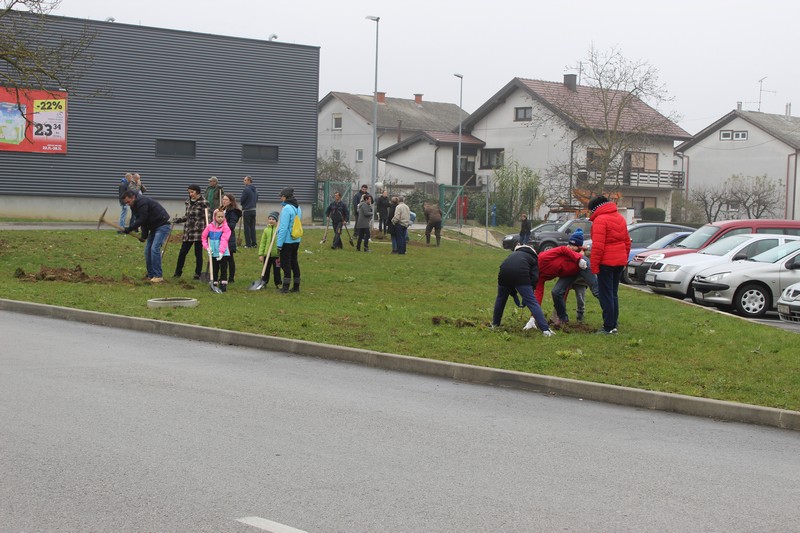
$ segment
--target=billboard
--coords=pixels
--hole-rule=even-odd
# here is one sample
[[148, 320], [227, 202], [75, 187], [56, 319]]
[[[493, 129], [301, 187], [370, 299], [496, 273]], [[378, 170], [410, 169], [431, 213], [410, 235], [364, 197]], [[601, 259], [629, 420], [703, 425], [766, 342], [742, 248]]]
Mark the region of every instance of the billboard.
[[0, 87], [0, 151], [48, 153], [67, 153], [67, 93], [62, 91], [30, 90], [17, 90]]

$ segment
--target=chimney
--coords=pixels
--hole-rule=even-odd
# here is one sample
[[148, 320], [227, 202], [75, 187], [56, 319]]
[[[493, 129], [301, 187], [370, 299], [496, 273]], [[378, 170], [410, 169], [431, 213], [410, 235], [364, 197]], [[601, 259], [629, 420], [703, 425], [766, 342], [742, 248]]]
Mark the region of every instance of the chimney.
[[386, 93], [384, 92], [380, 92], [380, 91], [376, 93], [377, 95], [377, 102], [380, 104], [385, 104], [386, 102]]
[[791, 102], [787, 102], [789, 103], [786, 103], [786, 109], [785, 114], [786, 118], [791, 118]]
[[422, 100], [423, 94], [421, 93], [414, 93], [415, 104], [420, 105], [422, 104]]
[[742, 103], [741, 101], [737, 101], [737, 108], [736, 106], [737, 111], [742, 111]]
[[577, 91], [577, 74], [564, 74], [564, 84], [570, 91], [575, 92]]

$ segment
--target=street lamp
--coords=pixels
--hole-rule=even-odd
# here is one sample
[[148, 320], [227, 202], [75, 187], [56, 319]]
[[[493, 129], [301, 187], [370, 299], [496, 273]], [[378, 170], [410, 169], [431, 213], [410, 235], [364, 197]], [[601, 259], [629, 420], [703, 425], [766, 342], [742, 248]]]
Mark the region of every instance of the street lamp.
[[[458, 138], [457, 170], [457, 186], [461, 186], [461, 162], [462, 146], [462, 124], [463, 80], [463, 75], [455, 72], [454, 76], [460, 79], [459, 104], [459, 115]], [[457, 196], [456, 219], [459, 220], [461, 207], [460, 203], [461, 199], [460, 190]]]
[[373, 128], [372, 137], [373, 149], [371, 175], [371, 191], [374, 196], [376, 194], [375, 185], [377, 178], [377, 153], [378, 149], [377, 132], [378, 108], [377, 94], [378, 82], [378, 55], [379, 33], [379, 25], [380, 17], [376, 16], [366, 16], [366, 19], [376, 22], [375, 47], [375, 58], [374, 81], [373, 104]]

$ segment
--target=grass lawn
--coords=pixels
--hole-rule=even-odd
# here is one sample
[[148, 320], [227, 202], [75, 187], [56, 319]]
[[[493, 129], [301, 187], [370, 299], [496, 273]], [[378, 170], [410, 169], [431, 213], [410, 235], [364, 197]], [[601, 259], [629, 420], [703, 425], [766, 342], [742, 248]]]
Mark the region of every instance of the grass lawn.
[[[180, 245], [175, 234], [164, 256], [165, 283], [152, 287], [144, 281], [143, 245], [135, 239], [108, 231], [5, 231], [0, 234], [0, 268], [4, 298], [293, 338], [400, 354], [788, 409], [800, 411], [800, 361], [796, 334], [687, 305], [671, 299], [621, 286], [620, 335], [602, 337], [578, 328], [559, 331], [555, 337], [545, 338], [537, 331], [522, 332], [529, 313], [508, 304], [500, 331], [488, 329], [495, 297], [498, 266], [507, 253], [446, 230], [441, 248], [425, 246], [421, 233], [413, 230], [407, 256], [391, 255], [388, 241], [374, 240], [369, 254], [355, 252], [345, 241], [345, 250], [331, 250], [330, 243], [320, 244], [323, 230], [307, 230], [301, 246], [302, 293], [281, 295], [271, 286], [258, 292], [247, 289], [261, 273], [255, 250], [238, 250], [236, 280], [226, 294], [214, 294], [206, 284], [191, 280], [194, 259], [190, 253], [182, 280], [171, 279]], [[201, 304], [196, 308], [149, 309], [145, 303], [152, 297], [196, 297]], [[586, 320], [593, 333], [602, 323], [598, 301], [588, 295]], [[553, 309], [548, 294], [543, 307], [548, 317]], [[38, 275], [44, 269], [54, 271], [53, 281]], [[574, 298], [567, 306], [574, 317]]]

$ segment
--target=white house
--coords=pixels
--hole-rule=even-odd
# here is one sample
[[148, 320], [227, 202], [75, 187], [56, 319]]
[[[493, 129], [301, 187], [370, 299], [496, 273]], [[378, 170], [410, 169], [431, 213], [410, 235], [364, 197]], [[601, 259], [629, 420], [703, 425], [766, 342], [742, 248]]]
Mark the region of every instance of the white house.
[[[461, 184], [482, 186], [490, 183], [495, 169], [512, 159], [531, 169], [541, 177], [563, 181], [564, 201], [569, 204], [584, 181], [596, 179], [594, 161], [600, 155], [587, 130], [603, 131], [606, 117], [601, 113], [597, 89], [576, 84], [576, 75], [567, 74], [563, 83], [514, 78], [462, 123]], [[607, 185], [620, 195], [619, 206], [632, 208], [637, 215], [645, 207], [659, 207], [670, 213], [672, 193], [683, 188], [683, 173], [674, 169], [674, 141], [690, 139], [689, 134], [645, 103], [622, 92], [606, 91], [605, 97], [629, 98], [619, 115], [618, 132], [636, 132], [646, 142], [620, 155], [620, 172], [606, 178]], [[434, 132], [424, 132], [379, 152], [378, 156], [395, 175], [414, 177], [427, 176], [436, 183], [455, 184], [458, 167], [450, 162], [455, 160], [458, 136], [448, 135]], [[580, 110], [582, 121], [575, 120], [576, 110]]]
[[730, 112], [701, 131], [692, 138], [676, 147], [675, 152], [681, 159], [686, 178], [686, 195], [693, 189], [718, 186], [734, 175], [749, 177], [766, 176], [780, 181], [783, 197], [782, 216], [788, 219], [799, 220], [798, 204], [800, 200], [798, 188], [798, 154], [800, 150], [800, 118], [791, 116], [789, 105], [785, 115], [748, 111], [742, 111], [740, 104], [737, 109]]
[[[369, 183], [372, 172], [373, 142], [373, 119], [374, 101], [372, 95], [361, 95], [338, 92], [331, 92], [320, 101], [318, 107], [318, 157], [341, 160], [357, 172], [362, 183]], [[377, 131], [378, 151], [404, 141], [424, 131], [450, 131], [457, 129], [459, 121], [469, 116], [454, 104], [423, 101], [423, 94], [415, 94], [414, 99], [388, 98], [385, 92], [377, 92], [378, 110]], [[405, 174], [396, 172], [381, 161], [378, 166], [378, 181], [396, 183], [407, 178]], [[413, 181], [404, 181], [408, 185], [413, 185]]]

